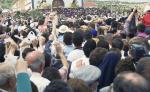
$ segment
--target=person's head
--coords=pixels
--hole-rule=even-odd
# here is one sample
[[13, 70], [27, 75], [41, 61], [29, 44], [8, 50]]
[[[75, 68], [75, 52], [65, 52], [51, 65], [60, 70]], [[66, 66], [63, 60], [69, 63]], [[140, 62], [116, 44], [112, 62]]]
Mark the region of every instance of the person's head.
[[33, 52], [31, 51], [36, 51], [32, 48], [25, 48], [22, 53], [22, 57], [25, 59], [28, 53]]
[[112, 28], [112, 31], [111, 29], [110, 33], [115, 34], [117, 33], [117, 28]]
[[70, 79], [69, 78], [68, 83], [72, 88], [74, 92], [92, 92], [88, 86], [83, 80], [77, 79]]
[[136, 61], [137, 61], [141, 58], [145, 56], [146, 56], [146, 51], [147, 53], [145, 46], [141, 44], [131, 44], [129, 49], [129, 53], [132, 58]]
[[126, 72], [122, 72], [124, 73], [121, 73], [115, 78], [113, 83], [115, 84], [113, 86], [114, 92], [150, 92], [150, 90], [149, 83], [140, 75], [136, 73]]
[[103, 48], [97, 47], [99, 48], [94, 49], [91, 53], [89, 58], [90, 64], [95, 66], [99, 66], [99, 65], [103, 60], [103, 58], [107, 52], [108, 51], [104, 48]]
[[112, 21], [111, 26], [112, 28], [117, 29], [118, 27], [118, 22], [116, 21]]
[[119, 48], [117, 49], [122, 50], [124, 45], [123, 41], [121, 39], [117, 38], [116, 38], [112, 40], [112, 48]]
[[110, 44], [112, 44], [113, 35], [109, 33], [106, 35], [105, 34], [106, 41]]
[[85, 81], [85, 83], [89, 86], [92, 91], [93, 92], [95, 91], [98, 85], [98, 79], [99, 79], [101, 75], [101, 71], [98, 67], [91, 65], [87, 65], [83, 66], [77, 69], [78, 70], [71, 71], [71, 74], [70, 72], [69, 77], [75, 79], [73, 78], [78, 79], [80, 79], [84, 81]]
[[90, 25], [89, 26], [93, 29], [95, 29], [95, 24], [94, 23], [90, 23]]
[[80, 47], [82, 45], [83, 41], [83, 33], [79, 31], [77, 31], [73, 33], [73, 43], [75, 46], [76, 47]]
[[137, 27], [138, 32], [144, 32], [145, 31], [145, 27], [144, 24], [138, 24]]
[[109, 43], [104, 39], [100, 39], [102, 40], [99, 40], [98, 44], [97, 42], [97, 47], [107, 48], [105, 49], [109, 50]]
[[104, 35], [104, 31], [106, 30], [101, 27], [99, 27], [98, 30], [98, 34], [103, 35]]
[[72, 88], [68, 85], [68, 84], [61, 80], [56, 80], [52, 81], [45, 89], [44, 92], [73, 92]]
[[138, 63], [136, 67], [136, 72], [143, 76], [144, 77], [148, 80], [150, 81], [150, 60], [149, 62], [150, 58], [150, 57], [143, 57], [145, 58], [141, 58], [138, 62]]
[[92, 19], [91, 16], [88, 16], [85, 18], [89, 21]]
[[43, 25], [44, 23], [44, 19], [40, 19], [38, 25]]
[[46, 67], [43, 72], [42, 76], [45, 78], [46, 78], [50, 81], [61, 79], [61, 77], [58, 70], [56, 68], [52, 67]]
[[91, 39], [92, 37], [92, 35], [90, 31], [85, 31], [84, 34], [84, 39], [87, 40]]
[[65, 35], [64, 36], [63, 41], [65, 44], [66, 45], [72, 45], [72, 33], [71, 32], [67, 32], [63, 34]]
[[85, 57], [89, 57], [90, 53], [96, 48], [96, 42], [93, 40], [92, 39], [88, 40], [84, 45], [83, 48], [84, 54], [87, 56]]
[[132, 58], [124, 58], [126, 59], [122, 59], [117, 65], [115, 69], [115, 73], [116, 75], [122, 72], [126, 71], [130, 71], [134, 72], [135, 70], [134, 64], [133, 63]]
[[7, 90], [8, 92], [12, 92], [10, 91], [15, 90], [16, 85], [16, 81], [15, 70], [14, 66], [8, 63], [1, 63], [0, 66], [0, 89]]
[[25, 61], [29, 62], [28, 63], [29, 68], [34, 72], [38, 72], [41, 73], [44, 68], [45, 63], [45, 59], [44, 54], [38, 51], [33, 51], [29, 53], [26, 55]]

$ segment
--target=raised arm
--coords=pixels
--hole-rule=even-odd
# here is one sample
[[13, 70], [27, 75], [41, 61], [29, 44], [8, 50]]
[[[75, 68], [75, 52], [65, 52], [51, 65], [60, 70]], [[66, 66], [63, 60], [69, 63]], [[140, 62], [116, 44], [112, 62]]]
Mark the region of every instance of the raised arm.
[[69, 68], [69, 65], [65, 56], [62, 48], [60, 44], [61, 43], [55, 43], [54, 46], [55, 44], [56, 51], [59, 56], [62, 63], [64, 67]]
[[124, 34], [129, 34], [129, 30], [130, 22], [131, 22], [133, 17], [137, 11], [137, 9], [134, 9], [132, 13], [131, 11], [131, 13], [128, 17], [124, 25], [124, 30], [122, 30], [126, 33]]

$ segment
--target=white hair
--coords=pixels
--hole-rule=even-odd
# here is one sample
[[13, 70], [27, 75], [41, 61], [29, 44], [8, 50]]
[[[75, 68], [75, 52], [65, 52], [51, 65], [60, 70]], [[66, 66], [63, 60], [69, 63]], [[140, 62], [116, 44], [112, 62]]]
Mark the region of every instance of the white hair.
[[15, 79], [14, 80], [16, 79], [15, 72], [15, 68], [12, 64], [8, 63], [1, 63], [0, 66], [0, 86], [2, 86], [6, 84], [8, 80], [13, 79], [11, 80]]

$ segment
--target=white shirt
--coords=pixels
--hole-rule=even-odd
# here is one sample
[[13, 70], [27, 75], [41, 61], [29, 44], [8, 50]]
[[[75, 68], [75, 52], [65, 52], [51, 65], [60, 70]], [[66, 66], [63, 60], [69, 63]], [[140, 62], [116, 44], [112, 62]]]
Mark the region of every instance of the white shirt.
[[30, 78], [30, 79], [37, 87], [39, 92], [44, 92], [44, 88], [45, 89], [48, 84], [49, 86], [50, 81], [47, 79], [42, 77], [40, 73], [34, 72], [33, 72]]
[[[70, 72], [73, 72], [84, 66], [89, 65], [90, 65], [89, 60], [90, 59], [84, 56], [80, 58], [75, 61], [73, 61], [71, 65], [71, 69]], [[80, 61], [81, 66], [79, 68], [77, 65]]]
[[86, 55], [84, 54], [83, 50], [79, 49], [76, 49], [71, 52], [69, 54], [67, 58], [68, 61], [72, 62]]

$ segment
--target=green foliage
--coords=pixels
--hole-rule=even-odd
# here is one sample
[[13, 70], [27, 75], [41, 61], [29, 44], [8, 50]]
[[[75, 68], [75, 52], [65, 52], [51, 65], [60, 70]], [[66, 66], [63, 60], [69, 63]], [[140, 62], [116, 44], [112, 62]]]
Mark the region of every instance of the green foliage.
[[50, 9], [51, 7], [51, 5], [47, 3], [44, 2], [40, 4], [38, 8], [41, 9]]
[[14, 0], [0, 0], [0, 7], [4, 9], [10, 9], [12, 6], [12, 4]]
[[73, 0], [72, 5], [71, 3], [71, 8], [77, 8], [78, 6], [77, 2], [78, 4], [77, 0]]
[[19, 11], [15, 13], [17, 14], [13, 17], [16, 18], [20, 18], [18, 19], [22, 18], [27, 19], [28, 17], [37, 18], [35, 17], [42, 18], [43, 16], [43, 14], [38, 10], [31, 10], [33, 11], [21, 12]]

